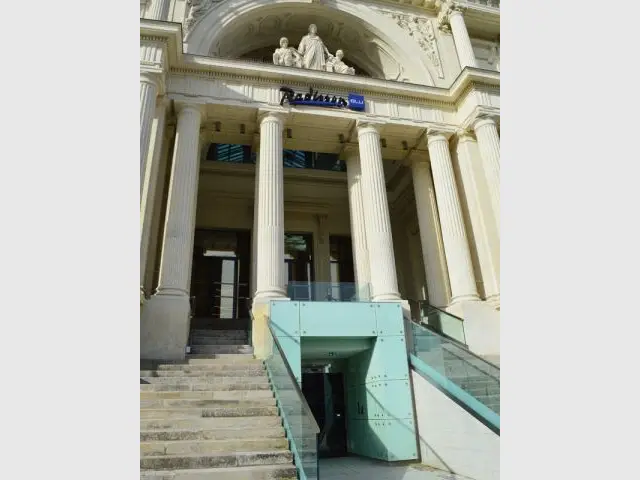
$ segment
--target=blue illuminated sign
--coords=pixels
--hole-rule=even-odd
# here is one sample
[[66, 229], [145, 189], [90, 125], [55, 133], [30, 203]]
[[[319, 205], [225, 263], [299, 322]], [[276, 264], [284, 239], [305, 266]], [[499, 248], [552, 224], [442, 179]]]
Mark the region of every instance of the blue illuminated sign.
[[327, 108], [343, 108], [363, 112], [365, 108], [364, 96], [355, 94], [349, 94], [347, 99], [333, 95], [321, 94], [311, 88], [308, 93], [304, 94], [295, 92], [291, 89], [287, 87], [280, 87], [282, 94], [280, 105], [284, 105], [285, 101], [291, 105], [298, 106], [296, 105], [313, 106]]

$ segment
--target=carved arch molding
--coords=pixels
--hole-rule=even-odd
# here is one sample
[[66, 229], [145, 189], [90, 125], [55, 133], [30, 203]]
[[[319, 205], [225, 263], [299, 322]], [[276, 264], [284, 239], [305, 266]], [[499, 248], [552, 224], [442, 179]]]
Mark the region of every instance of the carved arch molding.
[[332, 53], [339, 49], [344, 50], [346, 63], [355, 67], [357, 72], [377, 78], [429, 85], [434, 85], [432, 74], [441, 77], [442, 72], [435, 37], [428, 35], [427, 48], [424, 42], [417, 41], [416, 28], [409, 29], [396, 14], [382, 10], [373, 10], [360, 4], [335, 0], [325, 0], [321, 3], [296, 0], [188, 0], [183, 27], [185, 32], [185, 48], [187, 53], [225, 58], [238, 59], [242, 58], [269, 61], [274, 50], [278, 47], [280, 37], [288, 37], [291, 46], [297, 46], [311, 23], [317, 24], [319, 35]]

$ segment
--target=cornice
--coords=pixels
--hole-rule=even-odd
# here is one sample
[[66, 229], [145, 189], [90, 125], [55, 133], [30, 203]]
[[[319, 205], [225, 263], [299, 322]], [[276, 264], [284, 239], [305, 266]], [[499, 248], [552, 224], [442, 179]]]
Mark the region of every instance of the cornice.
[[286, 84], [293, 87], [327, 89], [338, 94], [347, 94], [354, 91], [367, 96], [381, 96], [390, 100], [403, 101], [421, 104], [426, 103], [446, 109], [456, 109], [460, 101], [473, 88], [481, 90], [494, 89], [500, 90], [500, 72], [466, 66], [448, 88], [429, 86], [386, 80], [333, 74], [326, 72], [302, 71], [286, 67], [247, 61], [198, 56], [183, 53], [182, 32], [182, 24], [140, 19], [140, 38], [147, 41], [151, 40], [166, 44], [167, 61], [166, 66], [168, 73], [179, 75], [190, 75], [229, 81], [248, 82], [272, 86]]

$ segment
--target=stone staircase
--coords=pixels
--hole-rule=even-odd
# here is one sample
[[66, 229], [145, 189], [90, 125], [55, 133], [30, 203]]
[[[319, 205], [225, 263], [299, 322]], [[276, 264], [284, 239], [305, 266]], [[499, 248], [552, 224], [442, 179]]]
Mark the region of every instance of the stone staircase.
[[499, 370], [469, 356], [462, 358], [454, 352], [445, 348], [442, 352], [445, 360], [445, 374], [455, 383], [499, 415], [500, 413], [500, 391]]
[[247, 345], [246, 333], [241, 331], [194, 330], [191, 336], [191, 352], [183, 362], [157, 362], [141, 361], [140, 460], [141, 480], [257, 480], [296, 479], [296, 471], [264, 366], [260, 360], [254, 359], [251, 347]]

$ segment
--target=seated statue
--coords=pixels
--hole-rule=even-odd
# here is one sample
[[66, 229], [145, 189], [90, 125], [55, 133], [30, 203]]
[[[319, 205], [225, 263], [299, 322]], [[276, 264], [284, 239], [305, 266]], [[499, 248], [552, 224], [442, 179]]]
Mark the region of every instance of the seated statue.
[[326, 66], [326, 70], [329, 72], [333, 72], [343, 74], [355, 75], [355, 69], [346, 65], [342, 60], [344, 56], [344, 52], [341, 50], [337, 50], [335, 56], [331, 56], [327, 61]]
[[287, 66], [291, 66], [299, 68], [303, 67], [302, 66], [302, 59], [301, 55], [297, 52], [295, 48], [288, 46], [288, 40], [285, 36], [280, 39], [280, 48], [276, 49], [273, 54], [273, 63], [276, 65]]

